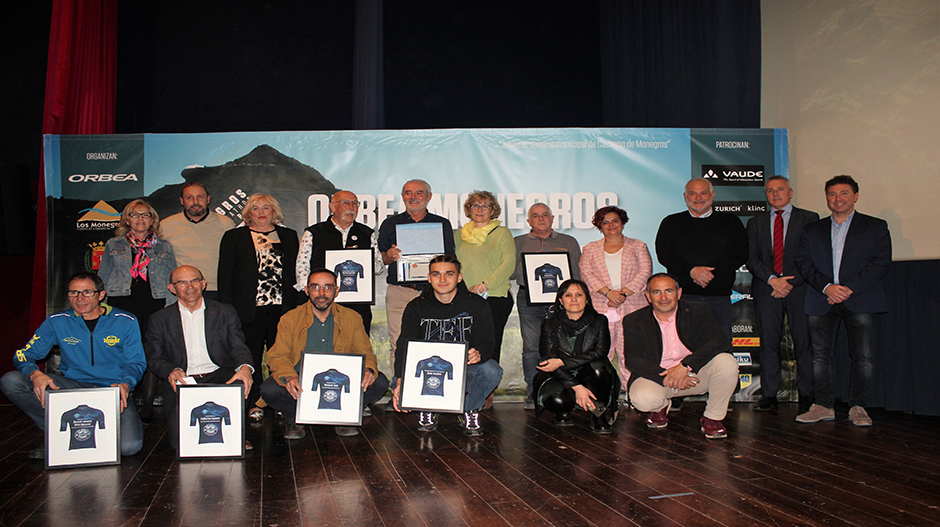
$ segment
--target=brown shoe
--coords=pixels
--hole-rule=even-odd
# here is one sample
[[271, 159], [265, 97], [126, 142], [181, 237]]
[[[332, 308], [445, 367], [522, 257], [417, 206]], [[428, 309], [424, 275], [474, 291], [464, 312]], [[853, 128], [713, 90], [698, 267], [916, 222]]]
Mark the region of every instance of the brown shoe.
[[801, 423], [813, 423], [821, 421], [832, 421], [835, 417], [834, 409], [827, 408], [817, 404], [813, 404], [808, 411], [797, 416], [795, 420]]
[[872, 426], [872, 420], [869, 416], [864, 408], [860, 406], [853, 406], [849, 411], [849, 420], [856, 426], [865, 427]]

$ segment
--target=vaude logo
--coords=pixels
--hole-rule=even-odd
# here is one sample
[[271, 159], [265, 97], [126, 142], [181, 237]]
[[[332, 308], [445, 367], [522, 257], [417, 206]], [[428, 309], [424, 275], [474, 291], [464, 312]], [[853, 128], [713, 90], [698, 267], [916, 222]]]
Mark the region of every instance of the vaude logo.
[[108, 182], [112, 182], [139, 181], [136, 174], [89, 174], [85, 175], [81, 174], [76, 174], [68, 177], [68, 181], [72, 183]]
[[702, 165], [702, 177], [709, 180], [716, 185], [763, 185], [764, 177], [764, 165]]

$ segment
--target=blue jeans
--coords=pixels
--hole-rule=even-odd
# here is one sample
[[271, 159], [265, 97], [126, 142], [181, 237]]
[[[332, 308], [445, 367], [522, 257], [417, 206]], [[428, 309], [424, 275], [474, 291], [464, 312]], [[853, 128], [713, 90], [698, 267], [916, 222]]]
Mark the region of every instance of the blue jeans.
[[[45, 410], [34, 392], [31, 380], [17, 371], [12, 371], [5, 374], [0, 380], [0, 388], [9, 400], [35, 422], [41, 430], [45, 430]], [[143, 427], [132, 398], [128, 397], [128, 406], [121, 414], [121, 456], [131, 456], [137, 454], [143, 447]], [[47, 374], [60, 389], [99, 388], [87, 383], [71, 380], [56, 374]]]
[[852, 362], [850, 382], [849, 406], [865, 406], [873, 374], [873, 352], [875, 344], [875, 324], [874, 313], [854, 313], [842, 304], [833, 305], [826, 315], [808, 317], [809, 328], [813, 358], [815, 402], [824, 407], [832, 409], [834, 405], [834, 397], [832, 385], [833, 359], [839, 323], [844, 321], [848, 338], [849, 354]]
[[497, 361], [491, 359], [485, 362], [476, 364], [468, 365], [467, 369], [466, 386], [466, 393], [464, 407], [464, 411], [478, 411], [482, 408], [487, 396], [497, 388], [502, 378], [503, 370]]
[[540, 360], [539, 345], [542, 323], [549, 314], [550, 305], [529, 305], [527, 292], [521, 289], [517, 298], [517, 305], [520, 322], [520, 328], [523, 342], [522, 357], [522, 364], [527, 393], [531, 398], [533, 389], [533, 380], [538, 371], [537, 367]]

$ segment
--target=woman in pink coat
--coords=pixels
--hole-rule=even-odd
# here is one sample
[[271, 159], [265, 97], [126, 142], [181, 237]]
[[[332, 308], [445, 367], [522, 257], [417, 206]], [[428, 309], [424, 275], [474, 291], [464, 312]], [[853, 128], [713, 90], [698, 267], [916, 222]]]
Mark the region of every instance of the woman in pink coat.
[[608, 317], [611, 336], [611, 347], [609, 357], [613, 362], [615, 355], [622, 386], [627, 386], [630, 375], [623, 362], [624, 337], [621, 321], [624, 316], [649, 304], [644, 294], [646, 282], [652, 272], [652, 264], [649, 250], [644, 242], [624, 236], [621, 232], [628, 221], [627, 212], [615, 206], [607, 206], [597, 210], [591, 223], [603, 233], [603, 239], [586, 244], [583, 248], [579, 266], [582, 280], [590, 287], [592, 304], [597, 312]]

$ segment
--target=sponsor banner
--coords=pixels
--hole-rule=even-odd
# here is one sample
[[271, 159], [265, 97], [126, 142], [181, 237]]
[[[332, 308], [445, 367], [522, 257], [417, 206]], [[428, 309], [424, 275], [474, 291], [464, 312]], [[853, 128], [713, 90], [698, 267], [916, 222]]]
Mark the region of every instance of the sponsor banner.
[[713, 186], [726, 186], [737, 185], [756, 186], [763, 187], [764, 181], [764, 165], [703, 165], [701, 176], [711, 182]]
[[[728, 213], [739, 217], [748, 218], [767, 210], [767, 205], [766, 201], [737, 201], [733, 202], [716, 200], [713, 204], [714, 210]], [[763, 195], [763, 186], [761, 186], [760, 190]], [[716, 193], [722, 191], [718, 190]]]
[[[662, 217], [687, 208], [682, 197], [685, 181], [703, 174], [703, 167], [787, 167], [789, 163], [774, 156], [787, 154], [787, 130], [593, 129], [483, 129], [479, 130], [429, 130], [217, 133], [108, 136], [46, 136], [44, 140], [50, 235], [48, 297], [51, 311], [66, 306], [63, 279], [77, 270], [97, 270], [105, 242], [111, 237], [122, 210], [132, 199], [145, 198], [163, 218], [180, 212], [179, 192], [186, 181], [200, 181], [209, 189], [211, 209], [241, 223], [240, 212], [250, 194], [270, 194], [280, 202], [286, 226], [298, 231], [327, 218], [330, 195], [340, 189], [354, 191], [361, 202], [359, 221], [376, 229], [386, 217], [405, 211], [400, 195], [402, 183], [412, 178], [425, 179], [433, 188], [428, 210], [448, 218], [456, 229], [468, 221], [461, 207], [468, 193], [481, 188], [495, 193], [502, 210], [498, 219], [516, 235], [528, 232], [526, 209], [535, 202], [548, 203], [555, 213], [555, 230], [575, 237], [581, 245], [601, 237], [590, 221], [596, 209], [610, 204], [625, 208], [630, 218], [623, 234], [646, 242], [652, 254], [655, 272], [664, 269], [656, 260], [654, 241]], [[744, 223], [763, 203], [763, 189], [753, 184], [730, 184], [742, 177], [715, 172], [729, 183], [716, 183], [721, 204], [743, 205], [736, 213]], [[502, 387], [519, 387], [521, 375], [509, 361], [519, 362], [513, 348], [522, 347], [515, 314], [507, 327], [503, 365], [508, 372]], [[754, 327], [752, 303], [745, 297], [734, 302], [735, 325]], [[384, 277], [377, 277], [375, 320], [384, 320]], [[750, 275], [742, 267], [734, 291], [750, 295]], [[376, 325], [372, 334], [376, 350], [388, 348], [383, 325]], [[735, 338], [751, 338], [757, 334], [735, 334]]]
[[124, 198], [135, 198], [143, 195], [144, 161], [144, 136], [123, 136], [96, 136], [96, 141], [89, 142], [86, 136], [61, 136], [59, 149], [62, 172], [60, 172], [62, 193], [74, 198], [92, 200], [110, 200]]

